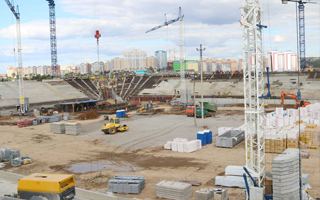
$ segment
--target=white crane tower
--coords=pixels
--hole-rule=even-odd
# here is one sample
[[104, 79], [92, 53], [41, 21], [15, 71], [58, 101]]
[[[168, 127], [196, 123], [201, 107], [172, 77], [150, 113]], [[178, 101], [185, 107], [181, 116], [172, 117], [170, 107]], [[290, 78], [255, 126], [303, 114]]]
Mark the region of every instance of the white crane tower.
[[5, 0], [9, 8], [15, 17], [16, 19], [16, 28], [17, 42], [18, 62], [18, 74], [19, 92], [19, 101], [20, 113], [25, 113], [27, 110], [27, 104], [26, 99], [24, 95], [23, 76], [22, 56], [21, 40], [20, 21], [20, 15], [18, 6], [15, 8], [13, 4], [8, 0]]
[[241, 10], [241, 24], [243, 28], [243, 52], [244, 50], [243, 61], [244, 87], [245, 122], [245, 136], [246, 158], [246, 167], [257, 174], [254, 175], [258, 177], [257, 184], [258, 187], [262, 188], [265, 175], [265, 139], [262, 125], [263, 121], [264, 108], [263, 106], [261, 97], [263, 94], [264, 89], [263, 84], [263, 66], [262, 43], [262, 35], [261, 30], [263, 26], [261, 24], [261, 9], [259, 0], [244, 0], [244, 4]]
[[157, 26], [145, 32], [148, 33], [154, 31], [163, 27], [169, 26], [169, 25], [179, 21], [180, 24], [179, 29], [179, 48], [180, 54], [179, 58], [180, 66], [180, 89], [181, 87], [180, 94], [180, 102], [184, 104], [187, 104], [188, 98], [186, 83], [185, 76], [185, 67], [184, 48], [185, 44], [184, 43], [184, 16], [182, 13], [182, 9], [183, 8], [179, 7], [179, 16], [175, 19], [167, 21], [167, 18], [166, 20], [164, 23], [164, 24]]

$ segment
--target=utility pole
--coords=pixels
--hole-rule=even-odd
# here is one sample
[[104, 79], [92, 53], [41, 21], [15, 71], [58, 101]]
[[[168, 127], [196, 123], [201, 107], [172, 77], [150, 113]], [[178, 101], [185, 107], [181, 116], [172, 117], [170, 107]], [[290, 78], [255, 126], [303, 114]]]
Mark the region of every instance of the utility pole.
[[201, 87], [201, 116], [203, 120], [204, 118], [204, 109], [203, 100], [204, 102], [203, 95], [203, 89], [202, 91], [203, 85], [203, 51], [207, 50], [204, 48], [203, 48], [202, 44], [200, 44], [200, 48], [195, 49], [198, 51], [199, 51], [200, 55], [200, 71], [201, 75], [200, 73], [201, 85], [200, 83]]
[[99, 44], [99, 40], [101, 36], [100, 32], [98, 31], [100, 30], [96, 30], [95, 39], [96, 37], [97, 45], [97, 53], [98, 65], [101, 73], [102, 75], [104, 71], [100, 64], [100, 51]]

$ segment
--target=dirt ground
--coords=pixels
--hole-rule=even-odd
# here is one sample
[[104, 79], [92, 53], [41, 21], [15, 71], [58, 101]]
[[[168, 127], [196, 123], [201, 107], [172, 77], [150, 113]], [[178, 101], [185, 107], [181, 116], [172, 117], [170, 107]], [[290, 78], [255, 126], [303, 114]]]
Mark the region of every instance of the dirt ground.
[[[193, 189], [196, 190], [202, 187], [214, 187], [213, 181], [215, 176], [224, 174], [224, 168], [228, 165], [243, 165], [245, 152], [243, 143], [232, 149], [217, 148], [213, 145], [206, 146], [202, 150], [192, 153], [180, 153], [162, 150], [161, 144], [169, 138], [173, 138], [186, 134], [187, 138], [195, 135], [194, 130], [189, 127], [185, 127], [185, 123], [188, 123], [194, 119], [182, 118], [185, 116], [179, 116], [179, 120], [177, 126], [174, 130], [163, 129], [157, 130], [153, 123], [157, 123], [161, 125], [160, 119], [167, 118], [168, 122], [173, 120], [168, 116], [154, 116], [145, 122], [150, 122], [150, 125], [146, 125], [140, 129], [148, 130], [153, 137], [141, 148], [127, 149], [129, 148], [119, 148], [119, 145], [128, 143], [128, 141], [119, 142], [115, 140], [124, 140], [131, 137], [135, 145], [141, 138], [145, 138], [145, 133], [137, 132], [133, 130], [125, 135], [106, 136], [99, 132], [100, 119], [82, 122], [82, 126], [85, 127], [86, 132], [79, 136], [59, 135], [53, 134], [49, 132], [49, 124], [24, 128], [19, 128], [11, 126], [0, 126], [0, 147], [16, 148], [20, 150], [22, 154], [30, 156], [33, 160], [32, 164], [16, 168], [12, 168], [7, 170], [19, 173], [26, 174], [37, 172], [72, 173], [76, 174], [77, 186], [83, 188], [107, 192], [107, 180], [114, 175], [131, 175], [144, 176], [146, 179], [146, 187], [140, 195], [130, 195], [133, 197], [144, 199], [155, 199], [155, 184], [162, 180], [191, 180], [200, 181], [202, 185]], [[315, 197], [320, 197], [320, 155], [319, 150], [309, 150], [312, 156], [308, 159], [303, 159], [303, 172], [310, 174], [310, 182], [313, 188], [309, 192]], [[238, 127], [243, 120], [242, 115], [228, 115], [220, 115], [215, 118], [207, 119], [213, 124], [210, 128], [215, 130], [220, 126], [230, 123]], [[231, 200], [235, 199], [244, 199], [244, 190], [240, 189], [228, 189]], [[128, 121], [132, 126], [136, 123], [136, 127], [140, 126], [140, 118], [133, 118]], [[276, 155], [267, 154], [268, 165], [271, 165], [271, 158]], [[83, 171], [80, 173], [75, 173], [76, 170]], [[164, 131], [167, 135], [159, 134]]]

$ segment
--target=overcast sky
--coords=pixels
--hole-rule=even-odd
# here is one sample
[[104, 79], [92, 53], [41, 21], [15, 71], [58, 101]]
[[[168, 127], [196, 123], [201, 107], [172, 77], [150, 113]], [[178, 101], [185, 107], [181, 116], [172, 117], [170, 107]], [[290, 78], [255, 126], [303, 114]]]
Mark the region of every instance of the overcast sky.
[[[136, 48], [146, 51], [149, 55], [153, 55], [156, 50], [176, 49], [176, 53], [178, 57], [178, 34], [179, 28], [178, 24], [145, 35], [146, 30], [164, 22], [166, 12], [169, 20], [178, 16], [178, 7], [182, 6], [185, 17], [185, 35], [186, 59], [194, 59], [199, 56], [195, 49], [201, 43], [206, 47], [205, 56], [219, 58], [240, 58], [242, 54], [242, 30], [239, 23], [240, 11], [242, 0], [156, 0], [56, 0], [57, 33], [58, 63], [62, 65], [71, 64], [77, 64], [83, 62], [92, 62], [96, 60], [96, 45], [94, 37], [95, 30], [99, 29], [102, 33], [101, 44], [101, 60], [107, 60], [120, 55], [126, 50]], [[50, 50], [48, 12], [48, 6], [46, 0], [16, 0], [20, 7], [22, 23], [21, 29], [22, 33], [23, 65], [27, 66], [31, 65], [50, 64]], [[269, 26], [264, 32], [264, 51], [274, 50], [285, 51], [296, 51], [295, 4], [282, 5], [280, 0], [261, 0], [263, 11], [263, 23]], [[15, 19], [4, 1], [0, 1], [0, 73], [5, 70], [7, 66], [15, 65], [13, 50], [16, 42]], [[307, 56], [320, 56], [320, 5], [310, 5], [306, 5], [306, 37], [307, 41], [306, 48]], [[319, 2], [320, 0], [313, 0]]]

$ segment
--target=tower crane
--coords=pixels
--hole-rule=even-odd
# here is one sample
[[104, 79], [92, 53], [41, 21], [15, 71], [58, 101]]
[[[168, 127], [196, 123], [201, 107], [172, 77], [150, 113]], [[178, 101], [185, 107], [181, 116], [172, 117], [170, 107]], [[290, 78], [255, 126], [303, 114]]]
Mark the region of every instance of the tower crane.
[[56, 31], [56, 25], [55, 8], [55, 4], [54, 0], [45, 0], [48, 2], [49, 8], [49, 13], [50, 31], [50, 37], [51, 55], [51, 62], [52, 76], [54, 77], [58, 76], [57, 57], [57, 50]]
[[244, 4], [241, 10], [241, 18], [240, 22], [243, 28], [243, 64], [244, 86], [244, 96], [245, 118], [245, 134], [246, 168], [255, 173], [254, 175], [257, 179], [254, 187], [250, 187], [250, 196], [254, 194], [259, 196], [250, 199], [263, 199], [263, 187], [265, 175], [265, 138], [263, 130], [263, 120], [264, 108], [261, 97], [264, 91], [263, 76], [263, 64], [261, 18], [261, 11], [260, 0], [243, 0]]
[[145, 32], [147, 33], [160, 29], [160, 28], [169, 26], [171, 24], [178, 22], [180, 22], [179, 35], [179, 42], [180, 54], [179, 58], [180, 66], [180, 82], [181, 86], [180, 97], [180, 101], [183, 103], [187, 104], [187, 90], [185, 76], [184, 56], [184, 26], [184, 14], [182, 14], [182, 9], [183, 8], [179, 7], [179, 14], [177, 18], [176, 19], [168, 20], [170, 21], [165, 20], [164, 24], [157, 26]]
[[300, 69], [303, 71], [306, 67], [306, 56], [305, 37], [305, 4], [310, 3], [316, 3], [309, 0], [281, 0], [282, 2], [282, 4], [286, 4], [289, 2], [295, 2], [297, 5], [298, 11], [297, 16], [298, 28], [297, 32], [298, 34], [299, 44], [298, 48], [300, 61]]
[[19, 8], [17, 5], [15, 9], [14, 5], [8, 0], [5, 0], [6, 3], [16, 19], [16, 28], [17, 46], [18, 66], [18, 75], [19, 95], [19, 110], [22, 114], [26, 112], [27, 110], [27, 104], [25, 101], [26, 99], [24, 95], [23, 76], [22, 54], [21, 41], [20, 19], [20, 15]]

